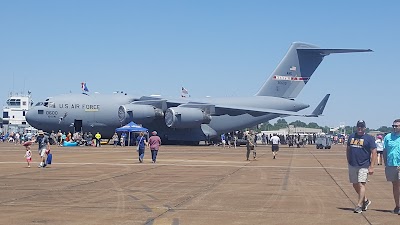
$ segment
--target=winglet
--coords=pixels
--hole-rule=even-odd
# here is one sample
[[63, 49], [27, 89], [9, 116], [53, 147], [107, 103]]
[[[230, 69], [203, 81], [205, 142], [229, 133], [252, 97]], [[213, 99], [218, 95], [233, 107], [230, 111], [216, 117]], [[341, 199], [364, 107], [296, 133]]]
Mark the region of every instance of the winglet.
[[310, 117], [317, 117], [321, 115], [322, 115], [323, 112], [328, 100], [330, 96], [330, 94], [327, 94], [318, 105], [311, 114]]

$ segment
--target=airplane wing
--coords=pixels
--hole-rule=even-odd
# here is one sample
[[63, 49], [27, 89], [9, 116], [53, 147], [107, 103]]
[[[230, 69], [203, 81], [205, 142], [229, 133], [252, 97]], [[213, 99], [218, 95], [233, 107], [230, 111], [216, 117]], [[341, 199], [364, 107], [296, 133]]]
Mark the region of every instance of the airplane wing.
[[222, 115], [226, 114], [228, 115], [235, 116], [245, 114], [249, 114], [253, 116], [261, 116], [267, 114], [275, 114], [283, 116], [291, 116], [312, 117], [316, 117], [321, 116], [323, 112], [329, 98], [331, 94], [327, 94], [318, 105], [311, 114], [307, 114], [284, 110], [273, 109], [269, 109], [253, 107], [246, 107], [235, 105], [220, 105], [222, 104], [215, 105], [203, 103], [194, 103], [190, 102], [179, 105], [179, 107], [199, 108], [213, 115]]
[[177, 107], [194, 108], [198, 108], [212, 115], [228, 115], [235, 116], [245, 114], [249, 114], [253, 116], [261, 116], [267, 114], [275, 114], [283, 116], [291, 116], [312, 117], [316, 117], [321, 116], [323, 112], [329, 98], [331, 94], [327, 94], [318, 105], [311, 114], [307, 114], [291, 111], [275, 109], [252, 107], [228, 104], [226, 105], [222, 104], [213, 104], [201, 102], [188, 102], [184, 100], [180, 101], [175, 99], [176, 100], [168, 100], [160, 98], [155, 98], [143, 97], [139, 100], [142, 100], [134, 103], [137, 104], [142, 104], [145, 102], [161, 101], [169, 106], [162, 105], [165, 107]]
[[301, 113], [290, 111], [282, 110], [270, 109], [266, 109], [250, 107], [243, 107], [231, 105], [225, 105], [227, 106], [221, 105], [217, 105], [219, 106], [215, 106], [215, 109], [216, 115], [220, 115], [227, 114], [233, 116], [244, 114], [249, 114], [253, 116], [261, 116], [267, 114], [275, 114], [285, 116], [296, 116], [309, 117], [313, 117], [316, 115], [308, 115]]

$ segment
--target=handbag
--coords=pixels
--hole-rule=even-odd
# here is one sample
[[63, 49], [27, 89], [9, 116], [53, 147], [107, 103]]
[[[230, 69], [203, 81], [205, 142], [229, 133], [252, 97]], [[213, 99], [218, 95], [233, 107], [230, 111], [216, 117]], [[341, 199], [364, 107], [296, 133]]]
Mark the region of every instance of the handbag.
[[52, 164], [52, 155], [50, 152], [47, 156], [46, 163], [47, 164], [49, 165]]

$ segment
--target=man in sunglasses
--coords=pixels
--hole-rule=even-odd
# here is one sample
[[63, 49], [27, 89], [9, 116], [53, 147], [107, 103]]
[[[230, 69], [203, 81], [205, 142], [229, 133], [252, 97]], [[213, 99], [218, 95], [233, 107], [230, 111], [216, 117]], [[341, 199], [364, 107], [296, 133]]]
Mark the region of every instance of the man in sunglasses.
[[393, 126], [393, 132], [386, 135], [384, 139], [384, 148], [383, 155], [384, 153], [385, 170], [386, 180], [392, 182], [393, 190], [393, 194], [394, 200], [396, 205], [393, 212], [400, 215], [400, 206], [399, 202], [400, 190], [399, 172], [400, 166], [400, 119], [396, 119], [393, 123], [392, 128]]
[[366, 127], [365, 121], [359, 120], [357, 123], [357, 131], [349, 136], [346, 151], [349, 170], [349, 179], [358, 195], [359, 199], [353, 213], [362, 213], [362, 211], [366, 211], [371, 202], [366, 196], [366, 183], [368, 180], [368, 175], [372, 175], [374, 172], [374, 165], [376, 161], [377, 157], [377, 153], [375, 141], [373, 137], [365, 133]]

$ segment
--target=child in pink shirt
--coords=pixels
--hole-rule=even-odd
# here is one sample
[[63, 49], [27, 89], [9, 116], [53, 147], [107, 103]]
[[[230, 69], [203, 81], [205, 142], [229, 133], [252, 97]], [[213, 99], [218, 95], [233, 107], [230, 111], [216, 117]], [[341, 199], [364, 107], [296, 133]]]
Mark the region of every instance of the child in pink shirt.
[[25, 157], [28, 164], [28, 167], [30, 167], [30, 163], [32, 160], [32, 153], [30, 149], [30, 146], [29, 145], [25, 146], [26, 148], [26, 150]]

